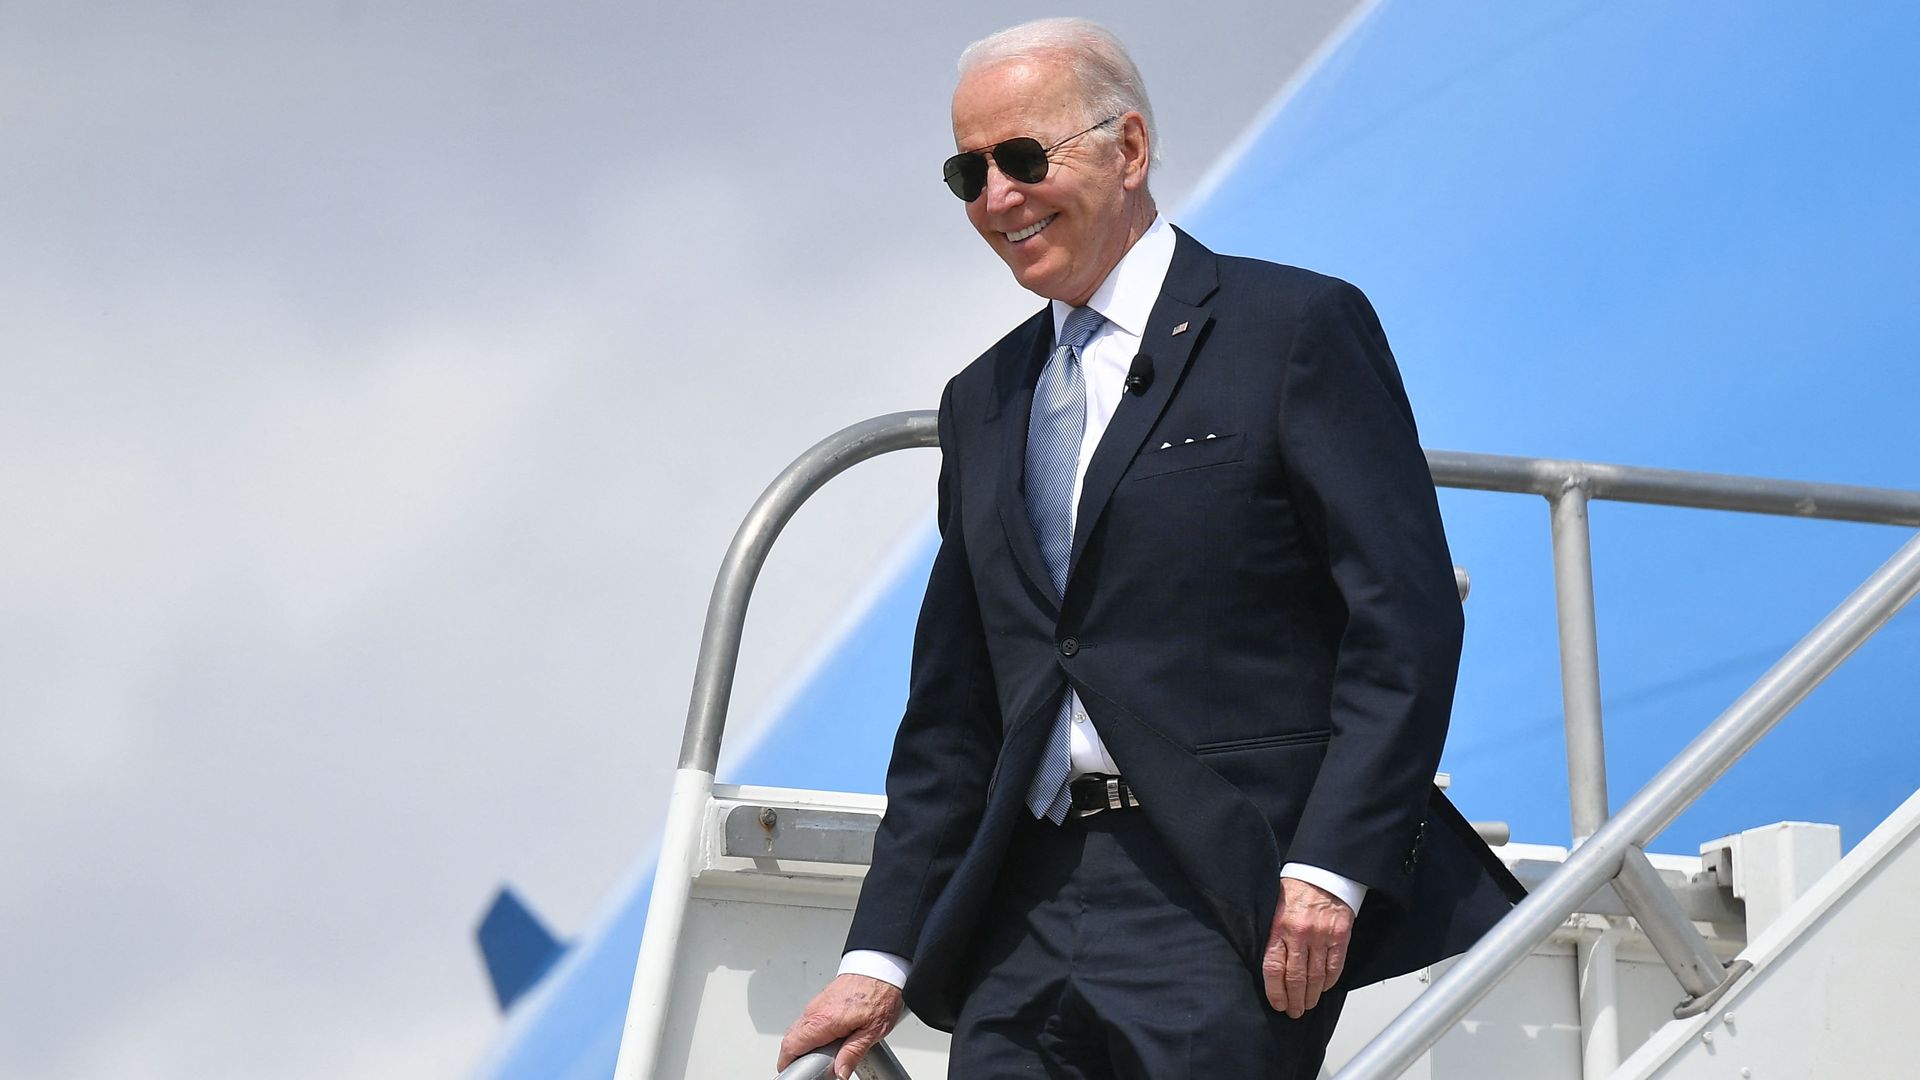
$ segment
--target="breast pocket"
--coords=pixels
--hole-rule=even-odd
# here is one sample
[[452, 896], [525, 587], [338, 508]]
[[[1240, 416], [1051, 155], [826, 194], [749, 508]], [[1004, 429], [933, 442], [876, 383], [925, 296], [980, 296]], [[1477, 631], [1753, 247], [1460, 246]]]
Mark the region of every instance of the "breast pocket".
[[1209, 437], [1197, 437], [1191, 442], [1176, 442], [1166, 446], [1146, 449], [1136, 459], [1130, 474], [1133, 480], [1140, 480], [1240, 461], [1244, 453], [1243, 439], [1236, 433]]

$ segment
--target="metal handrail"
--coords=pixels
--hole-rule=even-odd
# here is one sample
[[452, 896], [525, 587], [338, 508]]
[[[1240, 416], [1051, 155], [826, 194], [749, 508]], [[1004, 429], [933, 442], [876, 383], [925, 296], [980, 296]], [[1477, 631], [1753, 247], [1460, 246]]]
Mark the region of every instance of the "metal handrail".
[[[1745, 971], [1745, 962], [1723, 968], [1658, 882], [1649, 882], [1642, 848], [1836, 666], [1920, 590], [1920, 537], [1916, 537], [1652, 781], [1618, 816], [1609, 822], [1587, 507], [1591, 499], [1900, 525], [1920, 525], [1920, 492], [1548, 459], [1427, 451], [1429, 465], [1438, 486], [1542, 495], [1550, 502], [1570, 796], [1576, 851], [1565, 864], [1337, 1075], [1344, 1080], [1398, 1076], [1597, 889], [1610, 881], [1691, 998], [1674, 1011], [1678, 1017], [1706, 1007]], [[1697, 750], [1738, 719], [1749, 733], [1724, 743], [1725, 761], [1688, 776], [1698, 786], [1674, 796], [1678, 806], [1657, 806], [1644, 835], [1624, 836], [1622, 820], [1661, 791], [1655, 786], [1698, 757]], [[1785, 672], [1805, 679], [1788, 685], [1792, 694], [1759, 694]], [[1869, 595], [1898, 598], [1885, 608], [1859, 605]], [[1811, 651], [1839, 639], [1845, 647]]]
[[1595, 499], [1670, 506], [1873, 523], [1920, 526], [1920, 492], [1565, 460], [1430, 450], [1425, 453], [1437, 486], [1544, 496], [1550, 508], [1571, 815], [1575, 845], [1592, 835], [1609, 818], [1588, 506]]
[[[799, 1057], [777, 1076], [775, 1080], [826, 1080], [833, 1075], [833, 1063], [843, 1043], [844, 1038], [825, 1045]], [[854, 1075], [862, 1080], [912, 1080], [886, 1041], [882, 1040], [870, 1047], [855, 1067]]]
[[1580, 461], [1430, 450], [1426, 454], [1436, 485], [1455, 488], [1537, 494], [1551, 499], [1571, 487], [1583, 488], [1590, 499], [1896, 525], [1920, 526], [1920, 492]]
[[713, 772], [717, 764], [748, 603], [754, 584], [779, 533], [805, 500], [831, 479], [857, 463], [895, 450], [938, 446], [937, 414], [929, 409], [882, 415], [850, 426], [819, 442], [790, 464], [760, 496], [738, 528], [720, 568], [707, 612], [678, 766]]
[[1430, 1048], [1592, 892], [1621, 873], [1627, 855], [1665, 828], [1850, 654], [1920, 591], [1920, 534], [1911, 539], [1697, 737], [1538, 888], [1336, 1074], [1339, 1080], [1381, 1080], [1398, 1076]]

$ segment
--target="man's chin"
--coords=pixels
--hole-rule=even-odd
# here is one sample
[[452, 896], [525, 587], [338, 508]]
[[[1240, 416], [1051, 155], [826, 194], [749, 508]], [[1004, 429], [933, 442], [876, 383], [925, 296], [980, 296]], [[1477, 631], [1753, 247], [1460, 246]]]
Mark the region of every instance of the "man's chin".
[[1007, 252], [1002, 254], [1018, 284], [1032, 293], [1047, 299], [1054, 299], [1059, 291], [1058, 276], [1047, 271], [1042, 262], [1023, 260], [1017, 253]]

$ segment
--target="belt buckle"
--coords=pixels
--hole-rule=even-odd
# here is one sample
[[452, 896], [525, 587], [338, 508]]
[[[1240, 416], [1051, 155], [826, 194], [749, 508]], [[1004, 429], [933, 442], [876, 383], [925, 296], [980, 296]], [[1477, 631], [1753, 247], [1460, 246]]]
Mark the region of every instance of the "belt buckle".
[[1083, 819], [1111, 810], [1116, 810], [1137, 804], [1137, 800], [1121, 795], [1121, 778], [1111, 776], [1104, 779], [1103, 785], [1106, 798], [1106, 805], [1098, 805], [1087, 807], [1074, 807], [1071, 812], [1076, 818]]

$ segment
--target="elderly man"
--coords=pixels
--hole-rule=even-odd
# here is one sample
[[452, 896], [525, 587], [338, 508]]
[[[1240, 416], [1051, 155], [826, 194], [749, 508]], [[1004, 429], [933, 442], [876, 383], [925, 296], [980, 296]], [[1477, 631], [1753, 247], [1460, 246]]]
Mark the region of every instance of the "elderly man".
[[957, 148], [944, 173], [973, 225], [1023, 286], [1051, 302], [950, 381], [940, 406], [939, 546], [917, 628], [910, 693], [887, 778], [888, 806], [838, 974], [787, 1032], [779, 1062], [846, 1035], [835, 1069], [842, 1077], [906, 1009], [951, 1034], [953, 1077], [1314, 1077], [1347, 989], [1462, 951], [1518, 898], [1519, 887], [1431, 783], [1448, 723], [1463, 621], [1436, 500], [1399, 375], [1374, 312], [1353, 286], [1299, 269], [1216, 255], [1160, 218], [1148, 185], [1156, 133], [1136, 67], [1109, 32], [1083, 20], [1045, 20], [998, 33], [966, 50], [951, 110]]

